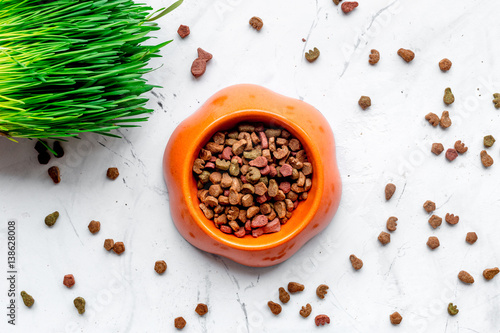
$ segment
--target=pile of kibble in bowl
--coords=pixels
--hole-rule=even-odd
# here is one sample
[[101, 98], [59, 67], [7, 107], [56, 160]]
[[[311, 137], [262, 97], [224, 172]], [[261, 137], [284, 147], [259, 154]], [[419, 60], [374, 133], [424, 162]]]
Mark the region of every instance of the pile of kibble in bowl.
[[295, 138], [286, 129], [266, 127], [262, 124], [242, 123], [229, 130], [215, 133], [207, 144], [200, 151], [198, 157], [194, 162], [193, 169], [198, 188], [199, 206], [207, 219], [212, 220], [217, 228], [224, 233], [242, 237], [249, 234], [255, 237], [280, 231], [281, 225], [287, 223], [300, 200], [306, 200], [312, 185], [312, 164], [308, 161], [306, 153], [299, 140]]

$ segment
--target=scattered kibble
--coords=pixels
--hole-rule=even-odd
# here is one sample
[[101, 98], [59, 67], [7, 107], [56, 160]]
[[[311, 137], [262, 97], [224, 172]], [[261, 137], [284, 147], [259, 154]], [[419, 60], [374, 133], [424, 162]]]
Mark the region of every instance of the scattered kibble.
[[434, 236], [430, 236], [432, 237], [429, 237], [427, 242], [427, 246], [433, 250], [441, 245], [438, 238]]
[[302, 306], [300, 312], [299, 310], [299, 314], [304, 318], [307, 318], [311, 313], [312, 312], [312, 308], [310, 304], [308, 303], [307, 302], [306, 306]]
[[121, 254], [125, 251], [125, 247], [123, 242], [115, 242], [113, 246], [113, 251], [117, 254]]
[[327, 315], [323, 314], [320, 314], [315, 317], [315, 322], [316, 326], [320, 326], [320, 325], [324, 326], [326, 324], [330, 324], [330, 319]]
[[492, 135], [488, 135], [484, 137], [483, 142], [484, 146], [487, 148], [488, 148], [492, 147], [496, 140], [495, 139]]
[[449, 303], [448, 308], [447, 306], [448, 313], [452, 316], [456, 316], [454, 315], [458, 314], [459, 310], [456, 305], [452, 304], [454, 303]]
[[84, 314], [85, 312], [85, 308], [86, 304], [85, 299], [81, 297], [78, 297], [74, 299], [74, 305], [77, 309], [79, 314]]
[[263, 20], [261, 18], [254, 16], [249, 21], [250, 26], [252, 26], [255, 30], [260, 31], [262, 29], [263, 25]]
[[477, 235], [475, 232], [468, 232], [466, 236], [466, 242], [472, 245], [473, 244], [478, 240], [478, 236]]
[[442, 224], [442, 218], [436, 215], [433, 215], [429, 218], [428, 222], [431, 226], [434, 230]]
[[104, 247], [107, 251], [111, 251], [109, 250], [113, 249], [114, 245], [114, 240], [112, 239], [105, 239], [104, 246]]
[[397, 312], [394, 312], [394, 313], [390, 315], [390, 320], [391, 324], [395, 325], [399, 325], [400, 324], [402, 320], [402, 316]]
[[447, 87], [449, 88], [446, 88], [444, 93], [443, 100], [446, 105], [448, 105], [452, 104], [455, 100], [454, 96], [451, 90], [451, 88]]
[[75, 285], [75, 279], [73, 275], [71, 274], [66, 274], [63, 279], [63, 283], [66, 287], [70, 288]]
[[89, 223], [88, 227], [89, 231], [93, 234], [95, 234], [99, 232], [100, 230], [101, 223], [98, 221], [93, 220]]
[[445, 217], [445, 221], [449, 224], [452, 225], [456, 225], [459, 221], [459, 216], [454, 216], [456, 215], [452, 214], [447, 213]]
[[368, 61], [370, 65], [374, 65], [378, 63], [380, 59], [380, 54], [378, 50], [372, 49], [370, 54], [369, 57], [369, 61]]
[[386, 223], [386, 228], [391, 232], [396, 230], [397, 228], [397, 224], [398, 218], [393, 216], [391, 217], [389, 217]]
[[199, 303], [196, 308], [195, 311], [199, 316], [204, 316], [207, 312], [208, 314], [208, 307], [207, 305], [203, 303]]
[[39, 164], [45, 165], [49, 162], [51, 158], [49, 153], [47, 152], [41, 152], [43, 153], [39, 153], [38, 158], [37, 156]]
[[305, 289], [304, 285], [296, 282], [290, 282], [287, 287], [288, 291], [293, 294], [294, 293], [300, 292], [304, 290]]
[[159, 274], [164, 274], [167, 269], [167, 265], [165, 261], [163, 260], [159, 260], [155, 262], [154, 270]]
[[276, 315], [280, 314], [282, 310], [282, 308], [280, 304], [270, 301], [268, 302], [268, 306], [273, 314]]
[[363, 261], [357, 257], [353, 254], [351, 254], [349, 258], [352, 266], [355, 270], [360, 270], [363, 266]]
[[493, 158], [485, 151], [487, 150], [482, 150], [480, 154], [481, 160], [482, 163], [485, 168], [491, 167], [494, 163]]
[[177, 31], [180, 37], [184, 39], [186, 37], [190, 34], [190, 30], [189, 26], [181, 24], [178, 29], [178, 31]]
[[416, 54], [412, 51], [407, 49], [400, 48], [397, 53], [402, 59], [408, 63], [412, 61], [414, 59], [415, 55]]
[[35, 145], [34, 149], [39, 153], [42, 153], [47, 151], [47, 142], [43, 140], [38, 140]]
[[390, 241], [390, 234], [385, 232], [381, 232], [378, 237], [378, 239], [382, 245], [385, 245], [389, 243]]
[[178, 317], [174, 319], [174, 325], [176, 329], [181, 330], [186, 326], [186, 320], [182, 317]]
[[456, 151], [460, 154], [464, 154], [468, 150], [468, 146], [467, 148], [464, 143], [461, 142], [461, 140], [459, 140], [455, 142], [454, 147]]
[[493, 96], [493, 103], [496, 109], [500, 108], [500, 93], [494, 93]]
[[358, 102], [359, 106], [364, 110], [371, 106], [371, 101], [370, 97], [366, 96], [361, 96]]
[[326, 284], [322, 284], [317, 287], [316, 292], [317, 296], [321, 299], [324, 299], [326, 294], [328, 293], [329, 286], [325, 285]]
[[52, 227], [56, 222], [59, 216], [59, 212], [57, 211], [54, 212], [50, 214], [45, 217], [45, 224], [50, 227]]
[[62, 146], [61, 145], [60, 141], [55, 141], [53, 145], [54, 155], [56, 158], [60, 158], [64, 156], [64, 151]]
[[447, 150], [445, 155], [447, 160], [451, 161], [450, 162], [454, 160], [458, 157], [458, 152], [454, 149], [451, 148]]
[[468, 272], [461, 270], [458, 275], [459, 280], [466, 284], [472, 284], [474, 283], [474, 279]]
[[358, 2], [343, 2], [341, 6], [341, 10], [345, 13], [343, 14], [347, 14], [354, 10], [359, 5]]
[[305, 53], [305, 57], [307, 61], [311, 63], [315, 61], [320, 56], [320, 52], [315, 46], [314, 49], [309, 51]]
[[106, 174], [107, 178], [112, 179], [110, 180], [114, 180], [119, 177], [119, 172], [117, 168], [115, 167], [111, 167], [107, 169], [107, 173]]
[[433, 212], [436, 208], [436, 206], [434, 202], [429, 200], [427, 200], [423, 205], [424, 210], [428, 213], [429, 213]]
[[435, 154], [436, 155], [440, 155], [444, 150], [444, 146], [440, 143], [433, 143], [432, 145], [431, 152]]
[[425, 118], [433, 127], [436, 127], [440, 122], [440, 118], [436, 114], [431, 112], [426, 115]]
[[391, 199], [396, 190], [396, 188], [395, 184], [391, 183], [388, 183], [385, 188], [385, 197], [387, 201]]
[[61, 179], [60, 175], [60, 171], [58, 167], [57, 166], [53, 166], [48, 169], [48, 174], [49, 176], [55, 184], [56, 184], [60, 183]]
[[339, 3], [343, 0], [333, 0], [333, 1], [335, 5], [339, 5]]
[[452, 63], [449, 59], [445, 58], [439, 62], [439, 67], [441, 70], [441, 71], [445, 72], [451, 69]]
[[34, 303], [35, 301], [33, 297], [24, 291], [20, 291], [22, 292], [20, 293], [23, 300], [23, 303], [26, 305], [24, 306], [31, 307]]
[[490, 280], [494, 278], [500, 271], [498, 267], [494, 267], [496, 268], [486, 269], [483, 272], [483, 276], [486, 280]]
[[288, 292], [282, 287], [280, 287], [279, 290], [279, 298], [281, 302], [285, 304], [289, 302], [290, 298], [290, 296]]
[[447, 111], [443, 111], [439, 124], [441, 127], [441, 128], [445, 129], [451, 126], [452, 124], [451, 118], [449, 116], [449, 112]]
[[194, 77], [197, 78], [201, 76], [205, 73], [207, 65], [207, 63], [211, 60], [213, 56], [208, 52], [207, 52], [200, 48], [197, 49], [198, 54], [198, 58], [193, 61], [191, 69], [191, 72]]

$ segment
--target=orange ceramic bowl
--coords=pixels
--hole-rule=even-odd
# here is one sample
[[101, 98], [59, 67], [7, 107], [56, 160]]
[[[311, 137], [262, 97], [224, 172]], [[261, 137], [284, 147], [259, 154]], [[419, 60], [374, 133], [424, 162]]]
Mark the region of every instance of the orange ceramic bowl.
[[[173, 133], [166, 147], [163, 162], [164, 174], [169, 194], [171, 216], [177, 229], [186, 240], [199, 249], [226, 257], [245, 265], [259, 267], [271, 266], [282, 262], [289, 258], [308, 241], [324, 229], [331, 221], [338, 207], [341, 196], [341, 180], [336, 163], [334, 137], [328, 122], [319, 111], [307, 103], [280, 95], [260, 86], [245, 84], [228, 87], [215, 94], [196, 112], [181, 123]], [[214, 222], [206, 218], [199, 207], [196, 182], [192, 172], [192, 166], [202, 147], [208, 142], [215, 132], [229, 129], [241, 122], [259, 122], [284, 128], [294, 135], [302, 144], [313, 167], [312, 187], [308, 194], [308, 199], [300, 203], [287, 223], [282, 226], [280, 231], [255, 238], [250, 235], [240, 238], [230, 234], [225, 234], [215, 227]]]

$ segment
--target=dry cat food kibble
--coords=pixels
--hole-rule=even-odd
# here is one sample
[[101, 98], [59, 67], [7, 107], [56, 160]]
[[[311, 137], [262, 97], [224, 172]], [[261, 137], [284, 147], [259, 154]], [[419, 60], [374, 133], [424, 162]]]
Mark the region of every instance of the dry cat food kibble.
[[397, 228], [397, 224], [398, 218], [396, 217], [389, 217], [386, 223], [386, 228], [391, 232], [396, 230]]
[[322, 284], [317, 287], [316, 292], [317, 295], [320, 299], [324, 299], [325, 297], [325, 296], [328, 292], [329, 287], [327, 285], [323, 284]]
[[105, 239], [104, 246], [104, 247], [107, 251], [111, 251], [109, 250], [113, 249], [114, 245], [114, 240], [112, 239]]
[[250, 26], [252, 26], [255, 30], [259, 31], [261, 30], [263, 26], [263, 22], [261, 18], [254, 16], [249, 21]]
[[436, 248], [440, 246], [440, 243], [438, 238], [434, 236], [432, 236], [428, 238], [427, 245], [430, 248], [434, 250]]
[[89, 231], [93, 234], [95, 234], [100, 231], [100, 225], [101, 225], [99, 221], [92, 220], [89, 224], [88, 227]]
[[208, 307], [207, 305], [203, 303], [199, 303], [196, 308], [195, 311], [199, 316], [204, 316], [207, 312], [208, 314]]
[[178, 29], [178, 31], [177, 31], [180, 37], [184, 39], [186, 37], [190, 34], [190, 30], [189, 26], [183, 25], [181, 24]]
[[194, 77], [197, 78], [201, 76], [205, 73], [207, 64], [212, 58], [214, 56], [208, 52], [207, 52], [200, 48], [197, 49], [198, 54], [198, 58], [194, 60], [191, 68], [191, 72]]
[[472, 245], [473, 244], [477, 241], [478, 237], [476, 233], [474, 232], [468, 232], [466, 236], [466, 242]]
[[290, 298], [290, 296], [288, 292], [282, 287], [280, 287], [279, 290], [279, 298], [281, 302], [285, 304], [289, 302]]
[[454, 216], [456, 215], [452, 214], [447, 213], [445, 217], [445, 221], [449, 224], [452, 225], [456, 225], [459, 221], [459, 216]]
[[371, 106], [371, 101], [370, 97], [366, 96], [361, 96], [358, 102], [358, 105], [364, 110]]
[[45, 224], [50, 227], [54, 225], [56, 222], [59, 216], [59, 212], [57, 211], [54, 212], [50, 214], [45, 217]]
[[333, 0], [333, 1], [335, 5], [339, 5], [339, 3], [343, 0]]
[[500, 108], [500, 93], [494, 93], [493, 96], [493, 103], [496, 109]]
[[63, 283], [66, 287], [70, 288], [75, 285], [75, 279], [73, 275], [71, 274], [66, 274], [63, 279]]
[[458, 275], [459, 280], [466, 284], [472, 284], [474, 283], [474, 279], [468, 272], [461, 270]]
[[449, 112], [447, 111], [443, 111], [441, 118], [439, 122], [439, 124], [441, 127], [441, 128], [445, 129], [451, 126], [452, 124], [452, 122], [449, 116]]
[[494, 267], [496, 268], [489, 269], [485, 269], [483, 272], [483, 276], [486, 280], [490, 280], [494, 278], [500, 271], [498, 267]]
[[20, 291], [22, 292], [20, 293], [24, 304], [26, 305], [24, 306], [31, 307], [34, 303], [35, 301], [33, 297], [24, 291]]
[[468, 150], [468, 146], [467, 148], [464, 143], [461, 142], [461, 140], [459, 140], [455, 142], [454, 147], [456, 151], [460, 154], [464, 154]]
[[378, 239], [382, 245], [385, 245], [389, 243], [390, 241], [390, 234], [385, 232], [381, 232], [378, 237]]
[[343, 2], [341, 6], [341, 10], [345, 13], [343, 14], [347, 14], [354, 10], [359, 5], [358, 2]]
[[385, 188], [385, 197], [387, 201], [391, 199], [396, 190], [396, 186], [394, 184], [390, 183], [388, 183]]
[[311, 63], [315, 61], [320, 55], [320, 52], [315, 46], [314, 49], [309, 51], [305, 53], [305, 57], [307, 61]]
[[440, 143], [433, 143], [432, 145], [431, 152], [435, 154], [436, 155], [440, 155], [444, 150], [444, 148], [442, 144]]
[[416, 54], [412, 51], [407, 49], [400, 48], [397, 53], [402, 59], [408, 63], [412, 61], [414, 59], [415, 55]]
[[197, 181], [198, 191], [199, 207], [207, 219], [211, 220], [221, 232], [239, 237], [243, 237], [248, 234], [255, 237], [281, 231], [281, 225], [286, 223], [292, 216], [300, 201], [306, 200], [312, 185], [312, 164], [308, 161], [306, 153], [299, 140], [283, 128], [267, 128], [260, 124], [241, 123], [232, 129], [215, 133], [207, 144], [200, 151], [193, 164], [193, 173]]
[[125, 251], [125, 247], [123, 242], [115, 242], [113, 246], [113, 251], [117, 254], [121, 254]]
[[280, 304], [270, 301], [268, 302], [268, 306], [273, 314], [276, 315], [280, 314], [282, 310], [282, 308]]
[[39, 140], [35, 145], [35, 149], [39, 154], [37, 158], [38, 158], [39, 163], [44, 165], [49, 163], [48, 162], [50, 161], [51, 157], [49, 153], [47, 151], [47, 142], [42, 140]]
[[426, 115], [425, 118], [432, 126], [436, 127], [440, 122], [440, 118], [435, 114], [431, 112]]
[[60, 141], [55, 141], [53, 145], [54, 155], [56, 158], [60, 158], [64, 156], [64, 151], [61, 145]]
[[159, 260], [155, 262], [154, 270], [159, 274], [164, 274], [167, 269], [167, 265], [165, 261], [163, 260]]
[[400, 324], [402, 320], [402, 316], [397, 312], [394, 312], [394, 313], [390, 315], [390, 320], [391, 324], [395, 325], [399, 325]]
[[327, 315], [323, 314], [320, 314], [315, 317], [315, 322], [316, 326], [320, 326], [320, 325], [324, 326], [326, 324], [330, 324], [330, 319]]
[[428, 213], [429, 213], [433, 212], [436, 208], [436, 207], [435, 203], [429, 200], [427, 200], [423, 205], [424, 210]]
[[484, 137], [483, 142], [484, 146], [487, 148], [488, 148], [492, 147], [496, 140], [495, 139], [492, 135], [488, 135]]
[[493, 165], [494, 162], [491, 156], [484, 150], [480, 152], [481, 161], [482, 163], [485, 168], [487, 168]]
[[431, 226], [434, 230], [442, 224], [442, 218], [436, 215], [433, 215], [429, 218], [428, 222]]
[[299, 314], [304, 318], [307, 318], [311, 313], [312, 312], [312, 308], [310, 304], [308, 303], [307, 302], [306, 306], [302, 306], [300, 312], [299, 310]]
[[294, 293], [300, 292], [304, 290], [305, 289], [304, 285], [296, 282], [290, 282], [287, 287], [288, 291], [293, 294]]
[[454, 96], [451, 90], [451, 88], [447, 87], [449, 88], [446, 88], [444, 93], [443, 100], [446, 105], [448, 105], [452, 104], [455, 100]]
[[110, 180], [114, 180], [119, 177], [119, 172], [117, 168], [115, 167], [111, 167], [107, 169], [107, 173], [106, 174], [107, 178], [112, 179]]
[[60, 175], [60, 171], [58, 167], [57, 166], [53, 166], [48, 169], [48, 174], [49, 176], [55, 184], [61, 183], [60, 182], [61, 180]]
[[446, 159], [450, 161], [450, 162], [454, 160], [458, 157], [458, 152], [454, 149], [451, 148], [447, 150], [445, 154]]
[[174, 319], [174, 324], [175, 328], [179, 329], [179, 330], [183, 329], [186, 325], [186, 320], [182, 317], [178, 317]]
[[85, 308], [86, 304], [85, 299], [81, 297], [78, 297], [74, 299], [74, 305], [77, 309], [79, 314], [84, 314], [85, 312]]
[[373, 49], [372, 48], [371, 53], [369, 56], [369, 61], [368, 61], [370, 65], [374, 65], [378, 63], [380, 59], [380, 54], [378, 50]]
[[452, 63], [449, 59], [445, 58], [439, 62], [439, 68], [443, 71], [445, 72], [451, 69]]
[[349, 258], [352, 266], [355, 270], [360, 270], [363, 266], [363, 261], [355, 256], [354, 254], [351, 254]]
[[454, 303], [449, 303], [448, 308], [447, 306], [448, 313], [452, 316], [456, 316], [454, 315], [458, 314], [459, 310], [456, 305], [452, 304]]

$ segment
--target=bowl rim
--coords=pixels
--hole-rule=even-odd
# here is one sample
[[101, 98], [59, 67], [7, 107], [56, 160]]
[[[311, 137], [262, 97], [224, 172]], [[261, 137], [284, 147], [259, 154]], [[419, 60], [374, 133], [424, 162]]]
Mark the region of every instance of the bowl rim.
[[[249, 251], [260, 251], [280, 246], [290, 241], [299, 235], [312, 222], [321, 202], [324, 185], [324, 169], [319, 150], [307, 132], [296, 123], [288, 119], [284, 116], [271, 111], [252, 108], [232, 111], [212, 120], [194, 139], [185, 152], [184, 165], [181, 177], [181, 192], [184, 198], [189, 213], [199, 229], [213, 240], [231, 248]], [[312, 181], [315, 195], [309, 195], [307, 199], [299, 204], [296, 210], [306, 201], [312, 200], [310, 209], [301, 221], [294, 221], [292, 216], [288, 222], [297, 225], [290, 232], [284, 233], [282, 229], [277, 233], [283, 236], [273, 240], [269, 237], [268, 242], [265, 237], [273, 234], [264, 234], [259, 237], [258, 243], [252, 244], [244, 240], [255, 239], [250, 235], [239, 238], [231, 234], [222, 233], [214, 224], [212, 220], [207, 219], [199, 207], [200, 202], [196, 194], [198, 190], [192, 171], [192, 166], [200, 150], [217, 131], [229, 129], [242, 122], [257, 122], [274, 125], [284, 128], [297, 138], [306, 152], [309, 160], [313, 166], [313, 174]]]

